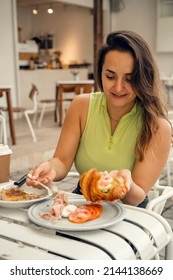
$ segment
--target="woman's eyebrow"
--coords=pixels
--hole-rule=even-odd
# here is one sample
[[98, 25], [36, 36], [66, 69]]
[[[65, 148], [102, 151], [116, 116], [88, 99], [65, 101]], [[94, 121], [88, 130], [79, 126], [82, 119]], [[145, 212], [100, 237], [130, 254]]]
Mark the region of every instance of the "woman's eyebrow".
[[109, 69], [105, 69], [106, 72], [109, 72], [114, 74], [115, 72], [114, 71]]
[[[116, 72], [112, 70], [108, 69], [105, 69], [105, 71], [110, 73], [115, 74]], [[125, 75], [130, 75], [131, 77], [132, 73], [125, 73]]]

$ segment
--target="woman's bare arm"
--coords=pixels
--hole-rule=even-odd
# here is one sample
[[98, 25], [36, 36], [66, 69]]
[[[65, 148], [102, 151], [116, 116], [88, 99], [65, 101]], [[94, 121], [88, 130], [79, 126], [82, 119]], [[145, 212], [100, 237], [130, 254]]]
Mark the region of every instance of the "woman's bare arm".
[[59, 140], [54, 154], [53, 159], [50, 160], [53, 165], [56, 172], [56, 175], [55, 180], [60, 180], [66, 176], [71, 167], [74, 160], [79, 143], [85, 124], [87, 116], [88, 109], [89, 103], [89, 94], [82, 94], [84, 95], [77, 96], [72, 102], [67, 112], [66, 116]]
[[123, 202], [129, 204], [133, 205], [137, 205], [144, 200], [146, 195], [159, 178], [162, 171], [167, 161], [169, 155], [171, 144], [171, 129], [170, 125], [167, 121], [163, 119], [159, 119], [159, 130], [151, 141], [147, 150], [143, 162], [137, 161], [134, 167], [132, 174], [132, 179], [130, 191], [127, 194], [123, 200]]

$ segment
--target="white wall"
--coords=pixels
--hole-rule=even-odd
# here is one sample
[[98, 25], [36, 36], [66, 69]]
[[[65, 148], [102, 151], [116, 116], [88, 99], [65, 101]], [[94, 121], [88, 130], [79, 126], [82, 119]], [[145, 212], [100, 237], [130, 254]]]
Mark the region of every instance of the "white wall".
[[[38, 6], [39, 11], [37, 15], [32, 15], [32, 7], [18, 7], [18, 26], [22, 27], [24, 40], [29, 39], [35, 36], [44, 35], [51, 32], [54, 36], [54, 48], [58, 50], [62, 51], [61, 59], [65, 64], [69, 64], [70, 62], [75, 60], [79, 63], [88, 62], [93, 63], [93, 19], [93, 13], [91, 8], [93, 7], [93, 0], [87, 1], [74, 1], [59, 1], [62, 2], [66, 2], [79, 4], [77, 6], [73, 5], [55, 4], [53, 6], [54, 12], [51, 16], [47, 12], [47, 6], [43, 5]], [[104, 28], [104, 32], [109, 32], [109, 20], [108, 16], [109, 2], [108, 0], [104, 0], [104, 15], [105, 21]]]
[[[126, 29], [132, 30], [140, 34], [147, 41], [150, 46], [159, 66], [160, 72], [164, 72], [166, 75], [170, 75], [173, 71], [173, 53], [160, 53], [156, 52], [156, 44], [157, 22], [157, 0], [123, 0], [125, 7], [124, 9], [118, 12], [112, 14], [111, 25], [111, 30], [115, 30]], [[173, 31], [173, 25], [172, 28]]]
[[38, 15], [32, 15], [31, 10], [27, 8], [20, 8], [20, 13], [18, 13], [18, 25], [22, 27], [25, 40], [26, 39], [30, 39], [35, 36], [45, 35], [51, 32], [54, 36], [54, 49], [59, 50], [62, 52], [61, 58], [64, 63], [67, 64], [74, 60], [75, 60], [79, 63], [86, 61], [91, 63], [93, 60], [93, 16], [90, 9], [81, 7], [71, 6], [58, 5], [54, 7], [54, 13], [50, 16], [46, 11], [46, 6], [39, 6], [39, 11]]
[[[16, 65], [16, 52], [15, 43], [16, 37], [15, 39], [14, 28], [16, 31], [15, 18], [15, 13], [13, 13], [13, 6], [16, 7], [15, 0], [0, 0], [0, 86], [3, 85], [11, 85], [12, 87], [12, 102], [14, 106], [16, 103], [16, 98], [18, 86], [17, 66]], [[1, 104], [6, 105], [6, 98], [4, 97], [0, 99]]]

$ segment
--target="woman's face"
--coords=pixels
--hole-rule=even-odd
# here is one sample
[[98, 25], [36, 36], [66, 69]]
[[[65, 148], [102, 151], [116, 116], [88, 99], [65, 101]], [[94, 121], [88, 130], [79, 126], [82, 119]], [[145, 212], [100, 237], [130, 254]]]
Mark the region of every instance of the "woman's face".
[[111, 104], [111, 106], [132, 108], [131, 107], [135, 104], [136, 95], [132, 87], [131, 80], [131, 78], [134, 66], [134, 59], [131, 53], [129, 52], [125, 52], [113, 50], [108, 52], [105, 57], [105, 61], [103, 65], [102, 72], [102, 81], [104, 92], [106, 96], [108, 104], [108, 105]]

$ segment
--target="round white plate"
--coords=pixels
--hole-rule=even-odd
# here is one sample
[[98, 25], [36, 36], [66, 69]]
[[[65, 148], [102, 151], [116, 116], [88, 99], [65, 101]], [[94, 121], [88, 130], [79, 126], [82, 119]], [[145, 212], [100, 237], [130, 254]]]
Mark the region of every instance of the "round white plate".
[[[43, 195], [43, 197], [35, 199], [28, 200], [14, 201], [5, 201], [1, 199], [0, 200], [0, 206], [7, 208], [26, 208], [30, 207], [33, 204], [38, 202], [42, 202], [44, 200], [49, 198], [50, 199], [49, 195], [48, 195], [46, 190], [44, 189], [40, 189], [34, 188], [25, 184], [19, 188], [22, 189], [27, 192], [32, 194], [32, 193], [36, 194]], [[11, 186], [6, 187], [3, 189], [8, 189], [14, 187], [12, 183]], [[0, 189], [0, 190], [1, 191], [3, 188]]]
[[[49, 220], [40, 217], [39, 213], [44, 212], [49, 212], [51, 208], [53, 201], [54, 200], [49, 200], [44, 202], [36, 204], [30, 207], [28, 211], [28, 215], [30, 220], [36, 224], [40, 226], [57, 230], [70, 231], [86, 231], [98, 229], [107, 227], [119, 222], [124, 219], [125, 215], [125, 210], [123, 206], [119, 203], [111, 204], [106, 202], [102, 203], [103, 207], [103, 211], [100, 217], [94, 220], [88, 221], [84, 223], [78, 224], [72, 223], [67, 219], [69, 218], [63, 218], [55, 223], [53, 223]], [[69, 199], [69, 203], [72, 204], [79, 205], [86, 204], [90, 203], [83, 199]]]
[[0, 184], [0, 190], [5, 189], [6, 189], [10, 188], [13, 184], [14, 181], [10, 180], [10, 181], [3, 183]]

